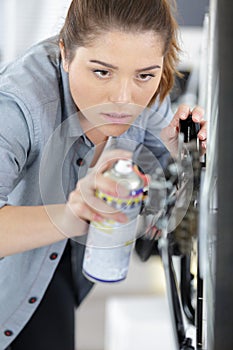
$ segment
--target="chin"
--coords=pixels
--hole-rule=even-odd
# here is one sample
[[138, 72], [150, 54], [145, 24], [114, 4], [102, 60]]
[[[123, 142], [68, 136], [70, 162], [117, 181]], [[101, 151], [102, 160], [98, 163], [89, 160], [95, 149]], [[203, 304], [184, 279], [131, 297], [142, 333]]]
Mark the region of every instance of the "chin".
[[105, 125], [101, 126], [100, 131], [106, 136], [114, 136], [116, 137], [121, 135], [125, 132], [130, 128], [131, 124], [108, 124], [110, 125]]

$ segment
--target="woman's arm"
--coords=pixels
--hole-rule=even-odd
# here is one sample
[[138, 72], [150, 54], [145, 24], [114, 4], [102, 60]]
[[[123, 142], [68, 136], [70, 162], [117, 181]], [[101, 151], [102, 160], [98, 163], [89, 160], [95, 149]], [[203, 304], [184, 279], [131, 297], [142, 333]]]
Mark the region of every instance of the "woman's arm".
[[129, 194], [125, 188], [114, 181], [103, 176], [103, 171], [118, 159], [127, 158], [132, 158], [132, 153], [122, 150], [113, 150], [104, 152], [91, 172], [79, 181], [74, 191], [70, 193], [67, 203], [58, 205], [34, 206], [10, 206], [6, 205], [0, 209], [0, 257], [21, 252], [57, 242], [64, 239], [85, 234], [88, 230], [88, 222], [93, 220], [100, 221], [107, 217], [121, 222], [126, 222], [127, 219], [125, 215], [117, 211], [113, 211], [111, 207], [95, 196], [96, 187], [115, 196]]
[[78, 235], [85, 234], [87, 231], [88, 224], [83, 220], [68, 215], [66, 205], [35, 206], [9, 206], [7, 205], [0, 209], [0, 225], [1, 229], [0, 234], [0, 257], [6, 256], [47, 245], [54, 243], [78, 234]]

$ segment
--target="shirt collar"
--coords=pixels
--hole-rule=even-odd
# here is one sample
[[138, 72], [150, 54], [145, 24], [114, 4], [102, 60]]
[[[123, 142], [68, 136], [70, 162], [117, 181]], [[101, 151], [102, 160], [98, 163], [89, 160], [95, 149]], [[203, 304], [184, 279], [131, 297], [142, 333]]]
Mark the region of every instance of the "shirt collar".
[[73, 137], [77, 138], [81, 136], [83, 136], [86, 141], [87, 139], [79, 122], [78, 111], [77, 107], [75, 104], [70, 92], [68, 73], [64, 71], [63, 66], [62, 68], [62, 64], [60, 61], [61, 83], [61, 96], [62, 116], [61, 121], [62, 119], [61, 132], [63, 137]]

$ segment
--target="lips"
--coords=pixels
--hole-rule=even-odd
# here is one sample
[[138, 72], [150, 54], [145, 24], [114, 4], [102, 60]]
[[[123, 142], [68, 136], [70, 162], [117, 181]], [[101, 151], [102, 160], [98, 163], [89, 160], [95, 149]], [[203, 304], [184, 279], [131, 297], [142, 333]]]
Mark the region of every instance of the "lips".
[[104, 118], [106, 121], [114, 123], [127, 123], [131, 121], [132, 120], [132, 116], [131, 114], [123, 113], [118, 113], [112, 112], [110, 113], [101, 113], [101, 114]]

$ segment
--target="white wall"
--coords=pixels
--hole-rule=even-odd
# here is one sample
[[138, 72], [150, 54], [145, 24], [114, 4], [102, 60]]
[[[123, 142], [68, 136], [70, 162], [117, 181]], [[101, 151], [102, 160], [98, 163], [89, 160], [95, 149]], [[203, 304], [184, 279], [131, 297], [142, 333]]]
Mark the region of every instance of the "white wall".
[[1, 0], [0, 5], [0, 43], [1, 61], [7, 62], [12, 60], [22, 53], [26, 48], [39, 41], [57, 33], [61, 27], [68, 8], [72, 0], [42, 0], [38, 1], [32, 0]]

